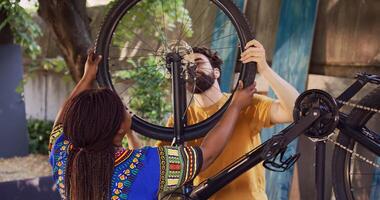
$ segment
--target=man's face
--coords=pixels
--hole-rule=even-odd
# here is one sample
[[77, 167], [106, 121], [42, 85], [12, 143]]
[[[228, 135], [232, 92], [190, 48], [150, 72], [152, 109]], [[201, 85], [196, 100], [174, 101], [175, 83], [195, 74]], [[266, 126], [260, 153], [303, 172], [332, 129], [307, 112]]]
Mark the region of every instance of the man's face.
[[[189, 82], [187, 88], [188, 90], [197, 94], [203, 93], [205, 91], [211, 88], [215, 81], [214, 69], [211, 64], [207, 56], [204, 55], [199, 53], [194, 53], [193, 58], [195, 63], [195, 67], [194, 71], [193, 76], [191, 76], [192, 81]], [[194, 84], [194, 78], [195, 80], [195, 87]]]

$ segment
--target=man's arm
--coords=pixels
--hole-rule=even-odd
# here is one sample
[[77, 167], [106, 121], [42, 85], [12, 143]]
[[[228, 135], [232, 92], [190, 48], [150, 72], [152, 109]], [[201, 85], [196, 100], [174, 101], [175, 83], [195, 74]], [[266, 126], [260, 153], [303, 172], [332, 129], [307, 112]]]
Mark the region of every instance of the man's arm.
[[98, 65], [102, 57], [103, 56], [99, 55], [95, 56], [93, 49], [90, 49], [88, 54], [87, 59], [85, 66], [84, 74], [81, 79], [74, 88], [69, 96], [65, 102], [61, 107], [59, 110], [54, 123], [54, 126], [58, 124], [63, 122], [63, 118], [65, 107], [65, 106], [69, 100], [76, 96], [85, 90], [92, 88], [94, 81], [96, 78], [96, 76]]
[[271, 107], [270, 116], [271, 114], [271, 123], [275, 124], [278, 123], [288, 123], [293, 121], [293, 115], [292, 115], [294, 107], [295, 102], [299, 94], [296, 89], [283, 79], [268, 66], [266, 69], [261, 72], [261, 74], [268, 82], [271, 87], [278, 98], [279, 99], [275, 100]]
[[241, 61], [244, 63], [253, 62], [257, 62], [257, 69], [260, 74], [269, 84], [271, 88], [272, 88], [278, 99], [274, 101], [271, 107], [270, 114], [271, 122], [272, 124], [281, 123], [287, 123], [293, 121], [292, 112], [293, 114], [294, 105], [296, 100], [299, 95], [298, 91], [291, 85], [270, 68], [266, 61], [265, 50], [263, 46], [256, 40], [252, 40], [245, 45], [245, 50], [241, 56]]

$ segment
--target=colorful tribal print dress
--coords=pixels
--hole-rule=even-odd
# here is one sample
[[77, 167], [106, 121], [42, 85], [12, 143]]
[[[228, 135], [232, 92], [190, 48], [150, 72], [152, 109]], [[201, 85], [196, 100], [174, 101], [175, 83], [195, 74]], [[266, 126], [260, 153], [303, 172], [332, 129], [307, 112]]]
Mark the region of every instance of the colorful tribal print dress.
[[[172, 190], [177, 188], [186, 182], [193, 179], [200, 171], [202, 163], [202, 153], [199, 147], [174, 147], [167, 146], [163, 147], [148, 147], [132, 150], [122, 149], [116, 152], [115, 157], [114, 171], [111, 182], [110, 195], [110, 199], [115, 200], [119, 199], [148, 200], [157, 199], [159, 192]], [[60, 123], [54, 127], [50, 137], [50, 145], [49, 143], [50, 154], [49, 161], [53, 170], [53, 178], [56, 184], [62, 198], [66, 199], [64, 195], [65, 191], [65, 172], [68, 155], [72, 146], [63, 133], [63, 128]]]

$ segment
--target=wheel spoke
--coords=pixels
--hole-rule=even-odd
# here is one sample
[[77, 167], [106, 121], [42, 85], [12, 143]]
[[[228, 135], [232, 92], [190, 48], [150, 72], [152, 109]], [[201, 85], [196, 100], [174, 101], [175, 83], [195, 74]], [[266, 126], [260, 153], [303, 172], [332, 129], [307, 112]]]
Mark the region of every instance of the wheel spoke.
[[167, 32], [166, 26], [165, 13], [164, 9], [163, 0], [159, 0], [161, 1], [162, 17], [162, 21], [164, 26], [163, 29], [164, 27], [163, 33], [166, 35], [164, 35], [167, 41], [168, 36], [167, 38], [167, 34], [166, 30]]
[[196, 46], [201, 46], [207, 44], [207, 43], [211, 43], [225, 38], [230, 37], [234, 35], [236, 35], [236, 33], [233, 33], [231, 34], [217, 38], [213, 40], [209, 41], [208, 40], [201, 43]]
[[[206, 6], [205, 7], [195, 19], [193, 23], [192, 21], [192, 26], [198, 25], [197, 24], [198, 20], [199, 22], [200, 16], [201, 16], [205, 14], [205, 10], [209, 7]], [[185, 35], [184, 33], [182, 37], [182, 34], [180, 35], [179, 40], [180, 41], [187, 35], [185, 34], [189, 32], [185, 30], [185, 28], [188, 26], [186, 26], [188, 22], [187, 23], [188, 19], [186, 22], [186, 25], [184, 26], [184, 31]], [[197, 5], [196, 3], [195, 5]], [[191, 13], [190, 14], [191, 16]]]
[[[155, 51], [157, 50], [153, 50], [155, 49], [147, 42], [139, 36], [140, 35], [136, 33], [132, 30], [130, 30], [131, 33], [136, 36], [136, 37], [150, 48], [151, 48], [151, 50]], [[127, 29], [130, 29], [122, 23], [120, 23], [120, 25]]]
[[[149, 15], [147, 15], [147, 11], [144, 15], [145, 18], [148, 18], [148, 21], [150, 24], [155, 30], [156, 31], [160, 34], [160, 39], [164, 42], [164, 46], [167, 47], [168, 45], [167, 41], [167, 37], [166, 34], [163, 33], [161, 28], [157, 27], [157, 24], [152, 23], [155, 22], [157, 17], [156, 16], [153, 20], [152, 17]], [[165, 21], [164, 24], [165, 26]], [[164, 12], [163, 13], [164, 15]]]
[[127, 56], [109, 57], [109, 60], [116, 59], [120, 60], [129, 59], [144, 58], [157, 57], [161, 57], [161, 55], [144, 55], [142, 56], [131, 56], [133, 57]]
[[[112, 71], [110, 72], [114, 72], [127, 70], [131, 70], [133, 68], [113, 68], [108, 70]], [[164, 65], [155, 64], [153, 65], [149, 65], [137, 66], [140, 67], [155, 67], [153, 66], [159, 67], [163, 67]], [[113, 66], [117, 66], [115, 65], [110, 65]], [[166, 69], [165, 66], [164, 69]]]
[[121, 46], [117, 45], [113, 45], [109, 47], [112, 48], [125, 49], [136, 50], [150, 52], [157, 53], [156, 51], [149, 49], [140, 48], [126, 47]]
[[[183, 26], [187, 24], [189, 19], [191, 19], [191, 12], [192, 14], [195, 8], [198, 4], [198, 2], [200, 0], [197, 0], [197, 2], [194, 4], [193, 5], [192, 9], [190, 10], [188, 18], [187, 17], [185, 22], [184, 23], [185, 18], [184, 20], [185, 16], [185, 12], [183, 12], [182, 16], [180, 32], [179, 36], [177, 36], [177, 40], [179, 41], [181, 40], [182, 32], [186, 26]], [[185, 8], [185, 5], [184, 6]]]
[[[216, 16], [215, 19], [221, 15], [222, 13], [223, 15], [223, 12], [219, 12]], [[212, 19], [211, 21], [210, 19], [210, 24], [208, 26], [209, 26], [213, 25], [211, 23], [213, 23]], [[186, 35], [186, 33], [189, 33], [187, 32], [191, 30], [186, 29], [186, 31], [184, 35]], [[200, 35], [203, 35], [203, 33], [200, 33]], [[195, 24], [194, 23], [194, 25], [195, 25]]]
[[[208, 80], [202, 77], [196, 77], [206, 81], [208, 83], [213, 85], [210, 87], [214, 87], [213, 88], [218, 90], [220, 89], [215, 86]], [[196, 88], [200, 89], [200, 90], [202, 89], [197, 86], [196, 85], [194, 82]], [[224, 96], [228, 96], [227, 95], [223, 93]], [[214, 100], [213, 103], [215, 103]], [[215, 81], [217, 81], [216, 79]]]
[[223, 24], [214, 31], [203, 40], [200, 42], [196, 41], [193, 43], [197, 44], [194, 46], [197, 46], [202, 43], [203, 43], [207, 40], [211, 38], [212, 38], [213, 34], [217, 33], [218, 32], [228, 24], [226, 23], [230, 21], [226, 20]]
[[210, 50], [221, 50], [226, 49], [237, 48], [237, 46], [232, 46], [228, 47], [223, 47], [213, 48]]

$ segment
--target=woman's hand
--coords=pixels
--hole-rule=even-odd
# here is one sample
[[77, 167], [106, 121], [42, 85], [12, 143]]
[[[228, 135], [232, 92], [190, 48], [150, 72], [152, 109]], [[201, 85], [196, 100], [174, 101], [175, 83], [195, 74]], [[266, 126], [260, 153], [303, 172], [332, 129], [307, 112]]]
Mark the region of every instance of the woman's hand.
[[93, 48], [90, 48], [88, 52], [87, 60], [86, 61], [84, 70], [84, 74], [82, 78], [87, 80], [92, 81], [96, 79], [96, 75], [98, 70], [98, 65], [102, 58], [102, 56], [100, 55], [96, 55]]
[[256, 91], [256, 82], [249, 86], [244, 89], [243, 90], [243, 85], [242, 81], [239, 81], [238, 86], [238, 88], [233, 97], [231, 104], [231, 106], [234, 106], [238, 108], [238, 109], [242, 109], [252, 104], [253, 99], [253, 95]]
[[[74, 97], [85, 90], [92, 88], [93, 82], [96, 78], [97, 71], [99, 63], [103, 56], [99, 55], [95, 55], [94, 50], [95, 49], [89, 49], [87, 59], [85, 66], [84, 73], [81, 80], [76, 85], [68, 98], [69, 99], [73, 98]], [[61, 107], [57, 115], [55, 122], [55, 124], [64, 122], [63, 121], [63, 115], [65, 107], [64, 105], [67, 103], [67, 99], [65, 103], [62, 107]]]
[[241, 58], [240, 61], [242, 61], [244, 63], [252, 62], [256, 62], [257, 64], [257, 69], [259, 73], [260, 73], [269, 68], [269, 66], [266, 61], [266, 57], [265, 50], [262, 44], [256, 40], [251, 40], [246, 44], [244, 52], [241, 54]]
[[127, 138], [128, 142], [128, 147], [131, 149], [135, 149], [142, 148], [142, 143], [135, 132], [131, 130], [132, 118], [132, 114], [126, 108], [125, 113], [125, 119], [122, 126], [123, 126], [126, 131], [125, 136]]

